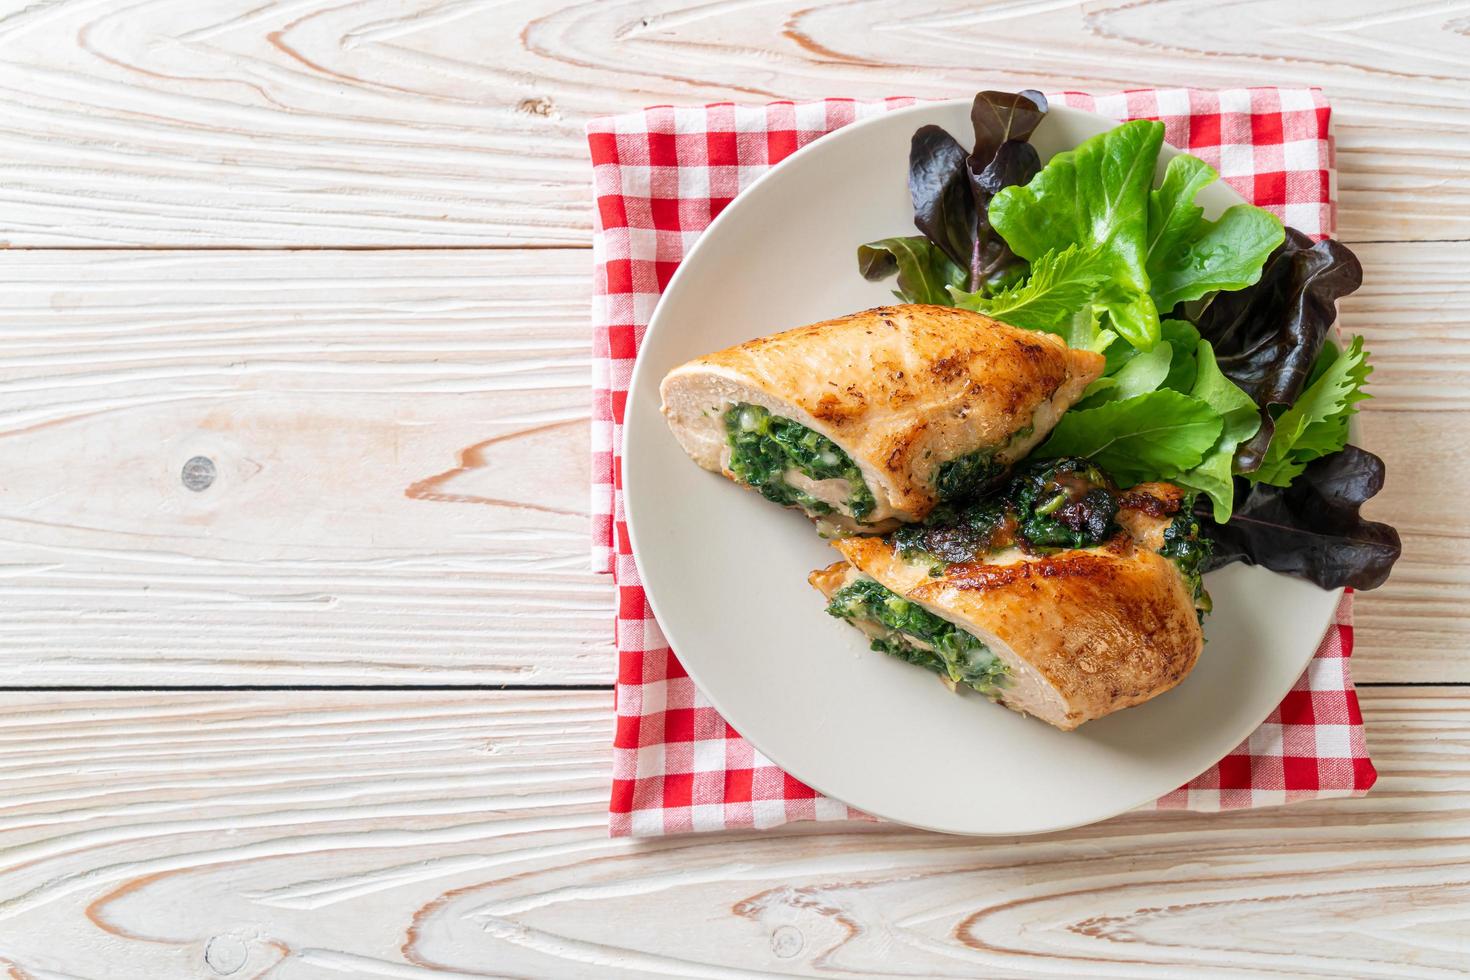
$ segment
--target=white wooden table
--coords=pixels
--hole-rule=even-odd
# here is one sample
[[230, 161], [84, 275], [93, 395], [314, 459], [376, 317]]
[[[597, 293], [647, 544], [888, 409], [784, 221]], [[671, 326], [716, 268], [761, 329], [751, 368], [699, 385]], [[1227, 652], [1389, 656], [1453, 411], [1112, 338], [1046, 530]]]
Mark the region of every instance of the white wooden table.
[[[0, 281], [0, 974], [15, 978], [671, 976], [1211, 976], [1444, 977], [1470, 974], [1470, 681], [1466, 486], [1470, 479], [1470, 4], [1446, 0], [993, 2], [473, 2], [469, 0], [2, 0], [0, 11]], [[1229, 815], [1137, 814], [1051, 837], [974, 841], [870, 825], [633, 842], [607, 840], [611, 585], [586, 570], [589, 178], [580, 128], [587, 116], [657, 102], [884, 95], [963, 96], [984, 85], [1107, 88], [1185, 84], [1320, 84], [1336, 107], [1342, 235], [1362, 256], [1368, 284], [1344, 305], [1345, 328], [1366, 335], [1378, 369], [1363, 440], [1389, 461], [1390, 484], [1372, 511], [1402, 529], [1406, 554], [1389, 586], [1359, 600], [1358, 676], [1381, 782], [1369, 798]]]

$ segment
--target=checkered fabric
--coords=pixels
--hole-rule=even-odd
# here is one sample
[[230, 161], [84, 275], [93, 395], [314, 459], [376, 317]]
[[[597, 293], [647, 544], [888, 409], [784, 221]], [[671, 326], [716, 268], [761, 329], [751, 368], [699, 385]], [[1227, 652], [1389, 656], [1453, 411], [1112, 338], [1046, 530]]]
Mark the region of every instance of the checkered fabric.
[[[774, 826], [793, 820], [865, 819], [862, 814], [817, 793], [779, 769], [736, 733], [699, 692], [669, 649], [645, 601], [624, 523], [619, 456], [625, 398], [638, 346], [660, 294], [695, 239], [741, 190], [793, 151], [850, 122], [914, 103], [910, 98], [872, 102], [837, 99], [747, 107], [725, 103], [691, 108], [660, 107], [592, 121], [588, 126], [596, 205], [594, 240], [593, 564], [616, 577], [618, 600], [615, 627], [618, 667], [610, 830], [616, 836]], [[1335, 225], [1332, 148], [1328, 105], [1317, 90], [1256, 88], [1224, 90], [1143, 90], [1100, 96], [1069, 92], [1048, 96], [1054, 102], [1124, 120], [1153, 117], [1166, 123], [1166, 140], [1208, 161], [1242, 195], [1315, 239], [1332, 235]], [[1160, 809], [1228, 809], [1365, 793], [1377, 776], [1367, 755], [1358, 703], [1346, 668], [1353, 641], [1348, 596], [1304, 676], [1256, 733], [1208, 771], [1153, 804]]]

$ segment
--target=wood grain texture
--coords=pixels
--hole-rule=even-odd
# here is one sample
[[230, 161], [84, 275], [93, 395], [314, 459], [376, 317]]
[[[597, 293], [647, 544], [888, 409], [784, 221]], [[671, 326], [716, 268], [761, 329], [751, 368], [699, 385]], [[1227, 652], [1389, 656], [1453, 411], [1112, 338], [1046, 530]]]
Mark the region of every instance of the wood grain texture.
[[[0, 266], [0, 440], [7, 464], [0, 482], [0, 668], [6, 685], [372, 683], [605, 683], [611, 680], [611, 585], [587, 568], [588, 257], [583, 250], [304, 252], [11, 252]], [[1404, 532], [1407, 553], [1387, 588], [1359, 599], [1360, 647], [1353, 666], [1360, 680], [1470, 681], [1466, 548], [1470, 522], [1454, 494], [1423, 493], [1424, 486], [1470, 483], [1470, 409], [1462, 379], [1470, 328], [1460, 286], [1470, 243], [1364, 245], [1368, 285], [1343, 305], [1343, 328], [1365, 334], [1379, 371], [1363, 422], [1363, 441], [1389, 460], [1389, 486], [1371, 508]], [[207, 491], [186, 490], [180, 468], [196, 454], [215, 460], [219, 475]]]
[[1470, 693], [1399, 689], [1370, 694], [1366, 714], [1383, 777], [1370, 797], [1230, 814], [1138, 813], [1084, 829], [1036, 838], [961, 839], [879, 825], [800, 826], [752, 835], [706, 835], [641, 842], [608, 840], [604, 820], [610, 709], [607, 693], [312, 693], [0, 695], [0, 834], [0, 958], [16, 977], [120, 980], [228, 976], [300, 980], [506, 976], [619, 977], [891, 976], [1190, 976], [1463, 977], [1470, 937]]
[[[587, 252], [10, 253], [0, 265], [0, 549], [0, 673], [4, 684], [557, 683], [605, 680], [610, 670], [611, 584], [587, 570], [589, 352]], [[186, 489], [180, 470], [195, 455], [214, 460], [218, 477], [205, 491]]]
[[0, 19], [0, 239], [19, 245], [462, 245], [588, 242], [589, 177], [581, 133], [586, 118], [652, 103], [891, 95], [956, 98], [986, 85], [1103, 90], [1142, 86], [1321, 85], [1337, 108], [1343, 235], [1349, 240], [1470, 239], [1470, 186], [1463, 180], [1470, 142], [1470, 60], [1465, 55], [1463, 10], [1437, 0], [1323, 7], [1305, 3], [1154, 0], [967, 2], [767, 2], [370, 0], [346, 4], [331, 0], [99, 3], [90, 0], [10, 1]]
[[1374, 395], [1360, 415], [1359, 442], [1386, 460], [1386, 489], [1364, 509], [1369, 516], [1395, 525], [1403, 536], [1404, 554], [1388, 583], [1377, 591], [1358, 595], [1355, 607], [1358, 647], [1353, 660], [1353, 676], [1360, 681], [1470, 681], [1470, 617], [1470, 565], [1464, 558], [1470, 539], [1470, 516], [1454, 494], [1442, 490], [1470, 477], [1470, 401], [1465, 384], [1470, 363], [1470, 309], [1465, 302], [1464, 269], [1470, 261], [1470, 244], [1416, 243], [1357, 247], [1364, 266], [1364, 287], [1341, 304], [1341, 330], [1364, 335], [1374, 367], [1369, 389]]

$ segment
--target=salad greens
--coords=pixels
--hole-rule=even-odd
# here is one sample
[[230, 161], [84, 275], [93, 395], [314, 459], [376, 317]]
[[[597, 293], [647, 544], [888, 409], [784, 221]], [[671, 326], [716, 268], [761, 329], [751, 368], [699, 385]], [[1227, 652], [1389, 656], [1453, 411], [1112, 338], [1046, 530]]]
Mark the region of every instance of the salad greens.
[[1199, 191], [1219, 178], [1216, 171], [1198, 158], [1183, 153], [1170, 160], [1161, 187], [1150, 194], [1147, 272], [1150, 294], [1161, 317], [1181, 303], [1196, 300], [1215, 291], [1237, 290], [1258, 281], [1264, 259], [1284, 240], [1282, 223], [1263, 209], [1243, 204], [1231, 206], [1214, 222], [1203, 220], [1203, 209], [1193, 202]]
[[1347, 443], [1348, 418], [1357, 412], [1357, 403], [1371, 396], [1362, 389], [1371, 370], [1361, 336], [1353, 338], [1347, 351], [1342, 353], [1330, 339], [1323, 347], [1313, 371], [1314, 378], [1295, 402], [1274, 420], [1274, 433], [1261, 466], [1249, 476], [1252, 481], [1284, 487], [1303, 472], [1308, 462], [1336, 451]]
[[1239, 560], [1309, 580], [1325, 588], [1350, 587], [1363, 590], [1374, 589], [1385, 582], [1402, 549], [1398, 533], [1393, 527], [1361, 518], [1360, 506], [1382, 489], [1385, 466], [1377, 456], [1350, 445], [1341, 450], [1310, 462], [1288, 488], [1258, 484], [1243, 491], [1231, 520], [1225, 524], [1204, 523], [1203, 531], [1213, 541], [1215, 554], [1209, 569]]
[[[874, 281], [897, 273], [900, 299], [972, 309], [1018, 327], [1056, 334], [1071, 346], [1104, 354], [1105, 370], [1035, 453], [1038, 458], [1083, 456], [1109, 469], [1123, 484], [1167, 479], [1200, 493], [1204, 534], [1222, 543], [1221, 554], [1327, 583], [1382, 581], [1399, 552], [1392, 528], [1360, 520], [1356, 511], [1382, 484], [1370, 477], [1378, 458], [1348, 445], [1348, 427], [1371, 371], [1360, 337], [1341, 348], [1329, 338], [1338, 300], [1361, 285], [1361, 266], [1346, 245], [1330, 240], [1315, 242], [1260, 208], [1238, 203], [1209, 221], [1195, 198], [1219, 176], [1207, 163], [1187, 154], [1174, 155], [1154, 186], [1165, 128], [1148, 119], [1123, 123], [1040, 165], [1029, 139], [1048, 109], [1039, 93], [979, 93], [970, 112], [976, 140], [970, 153], [938, 126], [919, 129], [910, 146], [910, 188], [919, 235], [859, 246], [859, 271]], [[1310, 540], [1310, 561], [1272, 541]], [[1333, 505], [1313, 514], [1303, 508], [1312, 495], [1330, 495]], [[1293, 533], [1261, 531], [1268, 524]]]
[[1163, 137], [1163, 124], [1139, 119], [1119, 126], [1054, 157], [1029, 184], [1002, 190], [991, 205], [991, 222], [1019, 254], [1033, 262], [1071, 247], [1085, 249], [1092, 269], [1102, 271], [1106, 285], [1096, 291], [1091, 302], [1107, 315], [1110, 327], [1140, 350], [1150, 350], [1161, 338], [1160, 319], [1178, 305], [1219, 289], [1239, 289], [1256, 281], [1264, 260], [1284, 239], [1280, 222], [1264, 210], [1247, 205], [1232, 206], [1217, 221], [1206, 221], [1194, 198], [1219, 175], [1202, 160], [1183, 154], [1170, 161], [1159, 189], [1152, 186]]
[[726, 412], [724, 421], [731, 454], [728, 466], [736, 478], [761, 492], [768, 499], [781, 504], [799, 506], [810, 514], [832, 513], [832, 505], [790, 484], [785, 476], [791, 468], [814, 480], [843, 479], [849, 486], [848, 513], [861, 523], [877, 504], [858, 467], [843, 450], [824, 436], [792, 420], [774, 415], [760, 406], [738, 403]]
[[1260, 408], [1262, 424], [1258, 434], [1237, 452], [1236, 469], [1245, 474], [1260, 466], [1274, 431], [1273, 410], [1291, 405], [1303, 389], [1335, 321], [1337, 300], [1356, 290], [1361, 283], [1361, 265], [1348, 247], [1330, 240], [1315, 243], [1294, 229], [1288, 229], [1287, 239], [1267, 261], [1259, 282], [1249, 289], [1215, 295], [1194, 320], [1215, 349], [1223, 372], [1252, 397]]
[[884, 239], [859, 247], [859, 270], [865, 278], [876, 281], [898, 273], [896, 296], [904, 302], [952, 305], [945, 287], [966, 291], [996, 287], [1016, 278], [1025, 265], [990, 225], [989, 203], [1001, 188], [1031, 181], [1041, 167], [1038, 152], [1026, 141], [1047, 112], [1047, 101], [1039, 92], [980, 92], [970, 110], [975, 143], [968, 153], [945, 129], [928, 125], [917, 130], [911, 143], [909, 189], [919, 236]]
[[1188, 320], [1166, 319], [1161, 322], [1162, 339], [1171, 345], [1171, 355], [1169, 371], [1160, 387], [1188, 393], [1192, 390], [1198, 372], [1197, 354], [1200, 337], [1198, 330]]
[[1168, 389], [1160, 389], [1086, 409], [1075, 409], [1067, 413], [1037, 452], [1039, 456], [1081, 456], [1093, 459], [1123, 481], [1133, 483], [1176, 475], [1199, 464], [1221, 436], [1223, 424], [1219, 415], [1206, 401]]
[[1074, 150], [1057, 154], [1028, 185], [1003, 189], [991, 203], [990, 221], [1017, 254], [1031, 261], [1074, 246], [1084, 249], [1106, 280], [1106, 286], [1093, 299], [1106, 311], [1114, 329], [1139, 349], [1149, 349], [1159, 340], [1158, 315], [1152, 304], [1138, 301], [1148, 293], [1147, 253], [1149, 202], [1155, 164], [1164, 134], [1162, 123], [1136, 120], [1087, 140]]
[[964, 684], [988, 696], [996, 695], [1008, 676], [1008, 669], [979, 638], [893, 592], [872, 579], [861, 578], [843, 587], [832, 595], [827, 610], [830, 615], [841, 619], [870, 621], [882, 627], [890, 635], [872, 640], [872, 648], [936, 672], [952, 686]]
[[968, 281], [964, 271], [948, 259], [938, 247], [923, 237], [914, 236], [885, 239], [860, 246], [858, 252], [859, 271], [866, 279], [879, 280], [897, 273], [895, 296], [904, 302], [949, 305], [948, 287], [962, 285]]
[[[1094, 407], [1105, 402], [1127, 399], [1154, 391], [1165, 385], [1175, 361], [1173, 344], [1162, 340], [1153, 350], [1139, 353], [1123, 363], [1116, 373], [1099, 378], [1086, 390], [1081, 407]], [[1181, 364], [1186, 363], [1186, 358], [1180, 357]]]
[[1197, 346], [1194, 362], [1194, 377], [1190, 394], [1211, 406], [1222, 420], [1221, 435], [1198, 464], [1171, 477], [1174, 482], [1204, 493], [1211, 500], [1214, 520], [1221, 522], [1229, 521], [1233, 503], [1233, 486], [1232, 465], [1237, 447], [1255, 434], [1261, 424], [1255, 405], [1246, 394], [1220, 372], [1213, 350], [1208, 342], [1201, 340]]
[[1018, 327], [1058, 334], [1073, 346], [1090, 349], [1106, 348], [1116, 337], [1114, 333], [1101, 331], [1090, 316], [1085, 316], [1086, 324], [1077, 324], [1078, 313], [1085, 309], [1106, 278], [1106, 272], [1094, 264], [1089, 253], [1075, 245], [1057, 252], [1049, 252], [1031, 265], [1029, 279], [990, 295], [983, 290], [968, 292], [949, 287], [953, 305], [985, 313]]

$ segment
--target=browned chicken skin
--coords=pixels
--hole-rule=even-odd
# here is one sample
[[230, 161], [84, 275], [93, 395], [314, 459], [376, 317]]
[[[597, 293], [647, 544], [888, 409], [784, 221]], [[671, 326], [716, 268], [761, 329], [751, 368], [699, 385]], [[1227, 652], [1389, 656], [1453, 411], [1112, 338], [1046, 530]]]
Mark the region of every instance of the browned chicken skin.
[[1008, 464], [1028, 454], [1103, 368], [1099, 354], [1068, 349], [1058, 337], [1011, 327], [977, 313], [942, 306], [902, 305], [882, 307], [753, 340], [690, 362], [671, 371], [662, 382], [663, 412], [684, 450], [702, 467], [730, 475], [723, 413], [734, 404], [752, 404], [814, 430], [840, 447], [858, 466], [877, 503], [867, 523], [878, 530], [924, 517], [936, 504], [935, 474], [942, 463], [981, 449], [995, 449], [998, 463]]
[[889, 539], [851, 538], [832, 543], [846, 560], [811, 574], [810, 582], [827, 597], [862, 575], [978, 637], [1008, 666], [1010, 676], [999, 697], [1000, 702], [1065, 730], [1160, 695], [1180, 682], [1195, 665], [1204, 641], [1191, 592], [1174, 563], [1156, 553], [1184, 493], [1170, 484], [1146, 484], [1124, 494], [1117, 520], [1123, 531], [1096, 547], [1036, 555], [1011, 546], [972, 562], [948, 564], [936, 578], [929, 563], [905, 559]]

